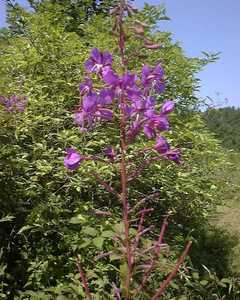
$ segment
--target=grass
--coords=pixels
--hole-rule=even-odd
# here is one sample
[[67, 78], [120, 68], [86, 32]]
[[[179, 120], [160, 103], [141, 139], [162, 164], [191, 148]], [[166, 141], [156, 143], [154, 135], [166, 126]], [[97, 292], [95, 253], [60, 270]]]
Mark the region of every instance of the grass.
[[232, 250], [232, 265], [231, 267], [234, 272], [235, 273], [240, 274], [240, 200], [239, 202], [233, 201], [231, 204], [230, 202], [228, 206], [223, 206], [219, 207], [218, 213], [217, 224], [219, 227], [223, 228], [227, 231], [237, 239], [237, 244]]
[[218, 207], [217, 215], [214, 223], [221, 228], [225, 230], [235, 237], [237, 241], [236, 246], [232, 250], [232, 270], [238, 274], [240, 274], [240, 153], [229, 153], [228, 156], [229, 160], [233, 165], [225, 168], [221, 173], [221, 179], [227, 187], [227, 192], [223, 187], [223, 191], [220, 193], [222, 196], [223, 204]]

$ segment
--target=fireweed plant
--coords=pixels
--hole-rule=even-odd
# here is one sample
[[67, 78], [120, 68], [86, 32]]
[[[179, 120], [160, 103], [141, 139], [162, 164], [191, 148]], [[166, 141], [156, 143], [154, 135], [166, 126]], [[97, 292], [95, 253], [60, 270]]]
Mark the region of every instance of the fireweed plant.
[[[163, 103], [159, 113], [157, 110], [154, 95], [163, 93], [165, 88], [164, 77], [164, 71], [160, 63], [152, 67], [147, 65], [143, 65], [140, 80], [137, 75], [128, 71], [127, 66], [127, 60], [125, 56], [125, 46], [126, 36], [123, 24], [125, 15], [133, 12], [133, 8], [126, 1], [122, 1], [113, 9], [112, 14], [116, 16], [114, 28], [119, 37], [119, 48], [121, 60], [122, 74], [118, 74], [113, 67], [113, 56], [108, 52], [101, 52], [96, 48], [92, 50], [90, 58], [86, 61], [84, 66], [88, 75], [79, 87], [81, 100], [80, 104], [74, 114], [74, 121], [79, 127], [82, 134], [93, 129], [97, 122], [114, 122], [118, 124], [120, 134], [119, 147], [109, 146], [104, 151], [103, 156], [88, 156], [80, 154], [77, 150], [67, 147], [64, 162], [65, 167], [72, 171], [76, 169], [87, 160], [100, 161], [109, 165], [116, 164], [119, 170], [120, 182], [120, 190], [116, 189], [103, 179], [96, 173], [92, 173], [96, 180], [110, 193], [117, 198], [122, 208], [122, 221], [124, 225], [124, 239], [115, 235], [114, 240], [118, 242], [119, 247], [116, 252], [120, 251], [127, 267], [125, 281], [119, 288], [116, 283], [112, 283], [114, 297], [119, 300], [123, 299], [128, 300], [139, 297], [150, 280], [152, 272], [157, 268], [164, 235], [168, 222], [166, 216], [156, 242], [155, 240], [148, 249], [141, 247], [141, 237], [153, 230], [153, 226], [144, 227], [144, 222], [147, 214], [152, 212], [152, 208], [142, 208], [137, 214], [137, 218], [132, 216], [132, 212], [143, 205], [148, 197], [156, 197], [160, 194], [147, 195], [131, 208], [129, 200], [129, 187], [131, 183], [150, 164], [161, 159], [173, 161], [177, 164], [181, 164], [181, 153], [179, 149], [172, 149], [170, 145], [162, 133], [170, 128], [168, 116], [174, 110], [175, 102], [169, 100]], [[144, 160], [141, 165], [130, 171], [130, 165], [132, 161], [128, 160], [129, 145], [142, 133], [149, 139], [156, 139], [154, 147], [140, 149], [135, 155], [155, 154]], [[155, 300], [160, 298], [169, 284], [177, 273], [191, 246], [191, 242], [189, 242], [173, 269], [166, 278], [152, 294], [148, 299]], [[88, 281], [78, 256], [77, 266], [85, 293], [87, 299], [93, 300]], [[97, 77], [104, 84], [101, 89], [94, 88], [91, 74]], [[156, 49], [158, 45], [144, 38], [145, 48]], [[143, 24], [137, 21], [136, 32], [143, 35]], [[130, 233], [131, 227], [137, 229], [134, 238]], [[103, 253], [98, 257], [107, 257], [109, 253]], [[112, 213], [102, 212], [107, 216]], [[139, 268], [142, 272], [139, 277]], [[116, 149], [120, 149], [118, 154]]]

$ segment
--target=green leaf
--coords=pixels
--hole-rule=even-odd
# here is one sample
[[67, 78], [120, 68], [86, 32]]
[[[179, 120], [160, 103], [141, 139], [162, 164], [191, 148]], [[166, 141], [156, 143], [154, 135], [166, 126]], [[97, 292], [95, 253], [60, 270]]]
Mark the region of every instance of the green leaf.
[[16, 217], [9, 215], [6, 216], [0, 219], [0, 222], [9, 222], [14, 221], [12, 220]]
[[91, 241], [89, 240], [84, 240], [84, 242], [79, 245], [78, 248], [81, 249], [87, 247], [91, 244]]
[[116, 234], [112, 231], [108, 230], [109, 231], [103, 231], [101, 235], [102, 237], [106, 238], [110, 238], [114, 236]]
[[102, 249], [103, 244], [104, 240], [102, 237], [98, 237], [93, 239], [93, 243], [98, 249]]
[[206, 286], [209, 282], [206, 280], [201, 280], [200, 283], [201, 285]]
[[71, 218], [69, 222], [69, 223], [74, 224], [80, 224], [84, 222], [85, 221], [87, 220], [83, 217], [83, 216], [79, 214], [79, 215], [76, 216]]
[[98, 231], [92, 227], [88, 226], [86, 228], [85, 226], [82, 230], [82, 232], [93, 237], [95, 237], [98, 233]]
[[27, 226], [23, 226], [18, 232], [18, 234], [20, 234], [26, 231], [27, 230], [31, 230], [29, 229], [34, 228], [30, 225], [25, 225]]
[[114, 253], [110, 255], [110, 259], [111, 261], [118, 260], [122, 259], [122, 255], [116, 254], [114, 254]]
[[124, 232], [124, 226], [123, 222], [121, 222], [119, 223], [114, 225], [114, 228], [115, 232], [119, 233], [120, 234]]
[[127, 267], [128, 269], [127, 264], [125, 261], [124, 263], [120, 265], [120, 275], [121, 287], [124, 291], [125, 289], [125, 284], [127, 273]]

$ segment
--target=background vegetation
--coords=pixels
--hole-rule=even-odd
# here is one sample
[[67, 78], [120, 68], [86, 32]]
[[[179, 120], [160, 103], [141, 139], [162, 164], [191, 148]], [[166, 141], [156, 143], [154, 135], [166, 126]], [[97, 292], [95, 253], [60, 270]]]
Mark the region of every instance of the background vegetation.
[[[114, 1], [29, 1], [32, 11], [26, 11], [12, 1], [8, 1], [8, 18], [9, 28], [0, 31], [0, 94], [6, 96], [13, 94], [26, 95], [29, 100], [25, 113], [10, 114], [0, 108], [0, 201], [1, 209], [0, 248], [0, 299], [84, 299], [75, 264], [76, 253], [80, 253], [88, 276], [96, 288], [95, 299], [107, 299], [112, 271], [119, 264], [116, 259], [95, 261], [94, 257], [100, 252], [108, 250], [111, 244], [111, 237], [119, 230], [120, 214], [112, 198], [86, 173], [95, 169], [105, 178], [116, 184], [118, 179], [113, 171], [90, 163], [71, 176], [63, 167], [64, 148], [71, 146], [85, 153], [97, 154], [116, 138], [115, 128], [98, 130], [83, 137], [73, 124], [72, 113], [79, 101], [78, 85], [84, 78], [83, 64], [93, 47], [108, 50], [118, 56], [115, 37], [112, 33], [112, 20], [108, 12]], [[228, 158], [216, 139], [208, 130], [197, 108], [200, 102], [196, 95], [200, 83], [196, 75], [207, 63], [216, 61], [216, 56], [209, 55], [198, 58], [187, 58], [179, 44], [172, 41], [170, 33], [157, 31], [157, 22], [167, 20], [164, 7], [147, 6], [134, 17], [147, 23], [146, 33], [153, 41], [161, 43], [162, 47], [152, 53], [141, 47], [142, 41], [133, 37], [133, 32], [129, 29], [127, 55], [132, 58], [130, 68], [140, 71], [143, 61], [153, 64], [161, 60], [166, 73], [166, 92], [158, 98], [159, 103], [166, 99], [177, 99], [177, 111], [172, 117], [173, 128], [168, 138], [182, 149], [184, 164], [180, 167], [162, 162], [153, 166], [136, 181], [131, 196], [132, 203], [154, 189], [160, 191], [161, 195], [150, 203], [155, 209], [150, 221], [160, 228], [163, 214], [171, 213], [171, 222], [166, 239], [172, 250], [165, 257], [165, 270], [160, 270], [163, 277], [168, 271], [168, 266], [172, 264], [187, 238], [193, 239], [194, 243], [188, 262], [165, 295], [165, 299], [238, 299], [240, 291], [237, 275], [231, 268], [232, 247], [237, 240], [208, 222], [225, 195], [235, 191], [235, 186], [231, 185], [220, 175], [222, 170], [232, 170], [233, 165], [228, 163]], [[113, 209], [117, 217], [113, 219], [98, 218], [91, 212], [97, 209], [104, 210], [107, 206]], [[211, 110], [204, 115], [211, 129]], [[226, 127], [221, 128], [216, 135], [221, 138]], [[136, 57], [135, 50], [140, 48], [140, 57]], [[128, 18], [130, 28], [134, 18]], [[232, 119], [238, 112], [232, 109]], [[234, 136], [233, 127], [228, 136]], [[148, 288], [152, 288], [159, 282], [154, 282]], [[224, 136], [223, 145], [227, 144]]]
[[240, 151], [240, 137], [239, 133], [240, 119], [240, 109], [233, 107], [223, 107], [225, 108], [213, 109], [208, 109], [204, 114], [204, 118], [206, 121], [208, 127], [221, 141], [223, 147], [227, 149], [234, 150], [238, 152]]

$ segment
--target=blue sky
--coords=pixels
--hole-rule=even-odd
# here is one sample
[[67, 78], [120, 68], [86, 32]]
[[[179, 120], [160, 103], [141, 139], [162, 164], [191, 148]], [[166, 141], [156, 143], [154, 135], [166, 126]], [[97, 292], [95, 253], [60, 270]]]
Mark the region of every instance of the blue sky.
[[[151, 4], [158, 4], [165, 3], [167, 10], [167, 14], [171, 19], [170, 23], [165, 21], [159, 24], [160, 30], [167, 30], [172, 32], [175, 40], [179, 40], [187, 55], [192, 56], [201, 56], [201, 51], [214, 52], [221, 52], [220, 60], [217, 63], [208, 65], [199, 75], [202, 80], [202, 85], [200, 93], [201, 97], [209, 96], [215, 99], [217, 103], [223, 104], [226, 98], [228, 99], [227, 105], [240, 106], [240, 97], [238, 89], [240, 86], [240, 40], [239, 36], [240, 32], [240, 0], [165, 0], [161, 1], [153, 0], [144, 1], [140, 0], [135, 0], [135, 6], [142, 6], [145, 1]], [[0, 0], [0, 26], [5, 26], [5, 13], [4, 0]], [[19, 0], [19, 4], [26, 5], [26, 0]]]

